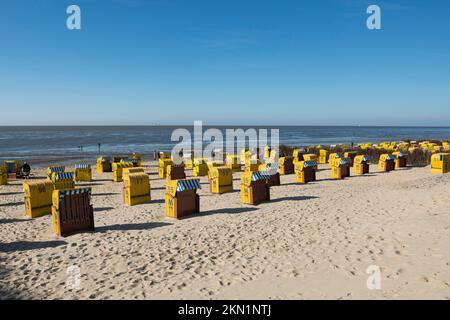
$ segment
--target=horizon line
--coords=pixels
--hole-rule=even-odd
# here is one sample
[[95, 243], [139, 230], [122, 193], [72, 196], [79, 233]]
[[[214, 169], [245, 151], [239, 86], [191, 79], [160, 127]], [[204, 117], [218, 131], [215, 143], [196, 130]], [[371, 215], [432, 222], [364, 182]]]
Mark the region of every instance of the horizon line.
[[[313, 124], [306, 125], [302, 124], [286, 124], [278, 125], [260, 124], [256, 125], [236, 124], [211, 124], [203, 123], [202, 126], [235, 127], [305, 127], [352, 127], [356, 128], [363, 127], [395, 128], [450, 128], [450, 126], [432, 125], [335, 125]], [[0, 127], [178, 127], [193, 127], [195, 124], [62, 124], [58, 125], [50, 124], [22, 124], [18, 125], [4, 124], [0, 124]]]

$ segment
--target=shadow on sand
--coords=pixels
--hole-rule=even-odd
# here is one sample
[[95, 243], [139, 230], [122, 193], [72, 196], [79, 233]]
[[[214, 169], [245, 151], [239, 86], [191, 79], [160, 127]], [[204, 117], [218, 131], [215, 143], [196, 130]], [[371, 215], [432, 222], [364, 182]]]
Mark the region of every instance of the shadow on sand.
[[187, 218], [204, 216], [216, 214], [239, 214], [241, 213], [255, 211], [259, 209], [255, 207], [243, 207], [241, 208], [226, 208], [203, 211], [199, 213], [187, 217]]
[[12, 252], [32, 250], [39, 249], [52, 248], [64, 245], [68, 244], [66, 243], [68, 242], [57, 240], [53, 241], [22, 241], [7, 243], [0, 243], [0, 252]]
[[289, 197], [284, 197], [273, 199], [272, 198], [270, 202], [274, 202], [291, 201], [301, 201], [308, 200], [317, 199], [320, 197], [314, 196], [293, 196]]
[[18, 201], [20, 202], [13, 202], [2, 204], [0, 204], [0, 207], [15, 206], [22, 205], [25, 203], [22, 201]]
[[143, 230], [147, 230], [155, 228], [160, 227], [171, 225], [171, 223], [161, 222], [153, 222], [149, 223], [127, 224], [120, 224], [110, 225], [98, 227], [95, 228], [95, 232], [99, 232], [101, 233], [109, 231], [122, 231]]

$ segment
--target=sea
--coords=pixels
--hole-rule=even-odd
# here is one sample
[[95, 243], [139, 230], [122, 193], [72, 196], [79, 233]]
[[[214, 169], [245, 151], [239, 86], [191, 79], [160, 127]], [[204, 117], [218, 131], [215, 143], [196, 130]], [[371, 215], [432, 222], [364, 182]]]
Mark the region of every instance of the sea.
[[[125, 155], [135, 151], [144, 154], [152, 154], [156, 151], [169, 151], [180, 140], [172, 141], [172, 133], [177, 129], [186, 129], [194, 137], [192, 126], [171, 126], [155, 125], [153, 126], [0, 126], [0, 160], [13, 159], [25, 160], [31, 162], [61, 160], [61, 162], [70, 161], [76, 159], [94, 159], [99, 155]], [[291, 146], [332, 145], [343, 143], [347, 145], [370, 142], [376, 143], [384, 141], [417, 140], [445, 140], [450, 139], [450, 127], [391, 127], [357, 126], [262, 126], [255, 127], [237, 126], [203, 126], [202, 132], [212, 128], [219, 129], [225, 137], [226, 129], [256, 129], [258, 133], [260, 129], [267, 129], [270, 142], [271, 129], [278, 129], [280, 143]], [[210, 141], [205, 141], [203, 145], [207, 145]], [[202, 139], [200, 134], [196, 140]]]

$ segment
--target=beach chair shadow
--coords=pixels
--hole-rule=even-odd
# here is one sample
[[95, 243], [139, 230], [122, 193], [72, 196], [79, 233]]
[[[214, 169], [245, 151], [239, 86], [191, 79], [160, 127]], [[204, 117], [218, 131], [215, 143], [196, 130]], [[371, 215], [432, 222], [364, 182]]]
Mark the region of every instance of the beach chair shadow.
[[12, 218], [14, 219], [0, 219], [0, 224], [14, 223], [18, 222], [22, 222], [29, 221], [29, 219], [18, 219]]
[[274, 202], [291, 201], [301, 201], [308, 200], [317, 199], [320, 197], [314, 196], [294, 196], [290, 197], [285, 197], [273, 199], [270, 200], [270, 202]]
[[147, 230], [160, 227], [167, 226], [171, 225], [171, 223], [163, 222], [152, 222], [148, 223], [126, 224], [120, 224], [110, 225], [98, 227], [95, 228], [95, 232], [101, 233], [109, 231], [126, 231]]
[[237, 214], [254, 211], [258, 210], [258, 208], [252, 207], [242, 207], [240, 208], [226, 208], [203, 211], [194, 215], [186, 217], [187, 218], [192, 218], [196, 217], [205, 216], [216, 214]]
[[23, 192], [7, 192], [5, 193], [0, 193], [0, 196], [5, 196], [12, 195], [23, 194]]
[[4, 207], [13, 206], [23, 205], [25, 203], [22, 201], [18, 201], [20, 202], [13, 202], [2, 204], [0, 204], [0, 207]]
[[0, 252], [12, 252], [25, 251], [39, 249], [49, 248], [53, 248], [64, 245], [68, 245], [66, 241], [55, 240], [57, 241], [21, 241], [9, 243], [0, 243]]
[[94, 207], [94, 213], [97, 212], [108, 211], [114, 209], [113, 207]]
[[116, 195], [120, 193], [105, 192], [103, 193], [96, 193], [91, 195], [94, 196], [105, 196]]

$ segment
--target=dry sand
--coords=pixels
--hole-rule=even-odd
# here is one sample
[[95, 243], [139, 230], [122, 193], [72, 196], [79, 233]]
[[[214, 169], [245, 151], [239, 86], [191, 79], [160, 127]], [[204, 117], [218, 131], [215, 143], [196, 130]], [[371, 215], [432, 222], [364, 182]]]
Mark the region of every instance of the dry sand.
[[[165, 218], [163, 196], [166, 182], [157, 178], [155, 163], [145, 167], [150, 174], [153, 202], [128, 208], [122, 202], [122, 183], [112, 183], [112, 174], [94, 174], [95, 182], [77, 184], [92, 186], [96, 231], [63, 238], [52, 235], [50, 215], [32, 220], [25, 217], [21, 181], [13, 181], [7, 186], [0, 186], [0, 298], [77, 299], [142, 299], [179, 298], [186, 299], [253, 298], [288, 299], [431, 298], [450, 299], [450, 175], [431, 175], [429, 167], [405, 169], [389, 173], [378, 173], [375, 166], [371, 167], [373, 174], [336, 181], [330, 180], [330, 171], [326, 169], [317, 173], [319, 181], [305, 185], [294, 184], [295, 175], [281, 176], [282, 185], [271, 188], [272, 201], [255, 207], [241, 204], [239, 191], [218, 196], [210, 194], [206, 177], [202, 178], [200, 205], [202, 213], [180, 221]], [[366, 270], [371, 264], [381, 267], [381, 290], [368, 290]], [[81, 273], [80, 289], [72, 289], [67, 284], [67, 268], [73, 265], [79, 266]], [[238, 191], [240, 174], [235, 174], [234, 188]], [[44, 169], [34, 174], [44, 176]]]

